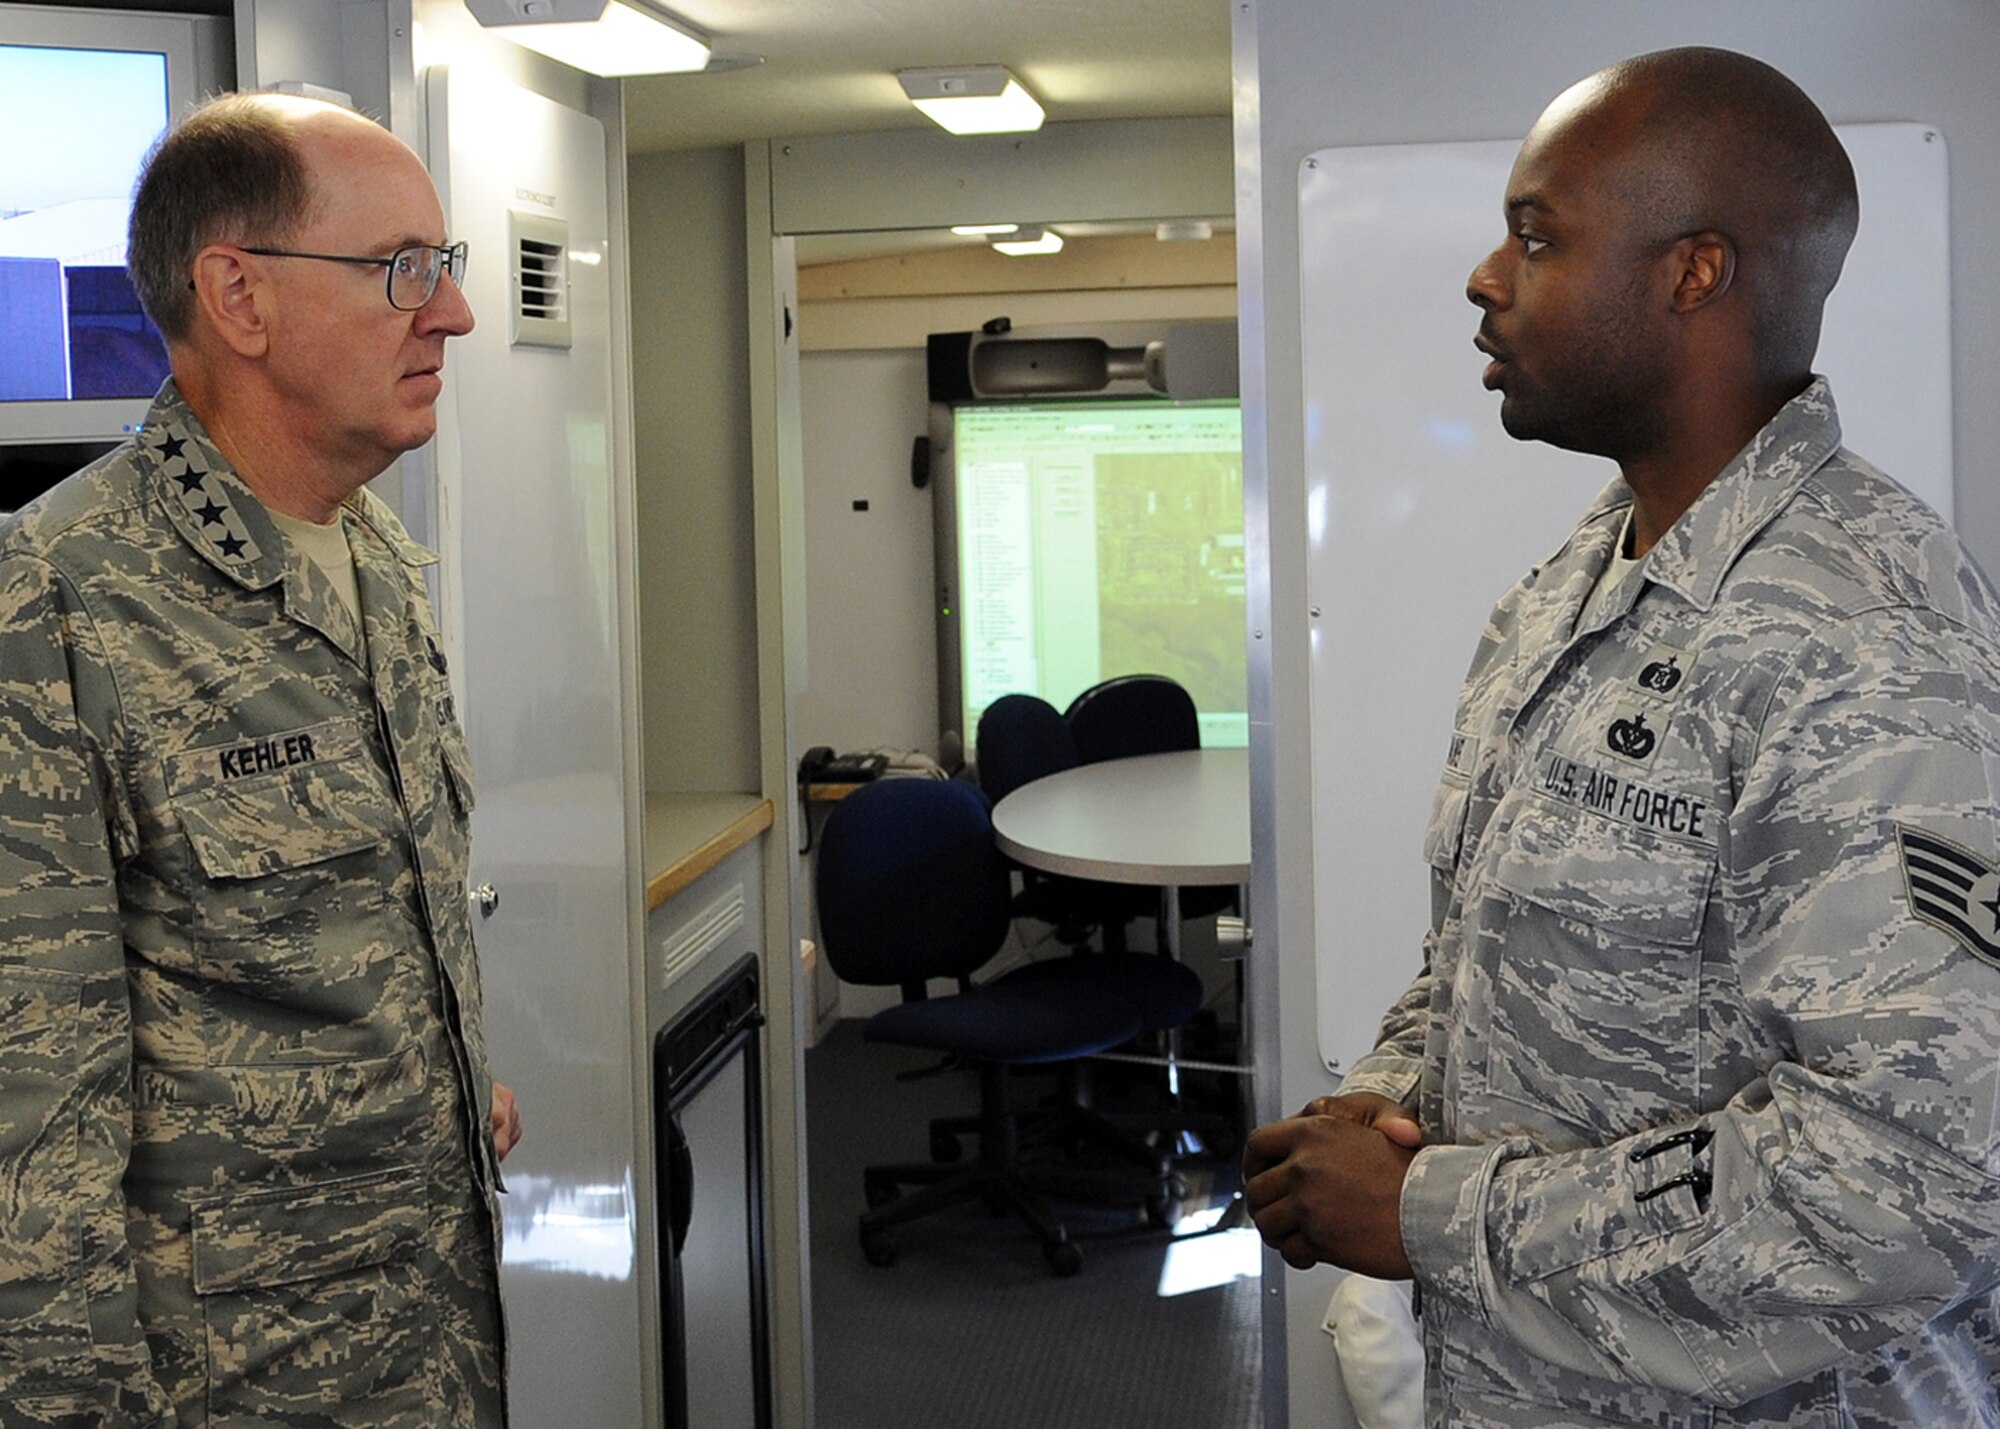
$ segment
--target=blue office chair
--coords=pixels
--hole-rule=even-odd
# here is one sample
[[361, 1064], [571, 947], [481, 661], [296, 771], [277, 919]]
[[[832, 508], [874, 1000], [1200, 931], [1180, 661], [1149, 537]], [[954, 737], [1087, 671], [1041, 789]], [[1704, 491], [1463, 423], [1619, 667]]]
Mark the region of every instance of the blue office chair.
[[[975, 733], [975, 767], [981, 789], [994, 805], [1023, 784], [1075, 767], [1080, 762], [1067, 720], [1049, 702], [1033, 694], [1011, 693], [996, 699], [982, 712]], [[1087, 942], [1093, 929], [1103, 929], [1107, 950], [1123, 950], [1123, 927], [1134, 919], [1151, 916], [1158, 903], [1156, 893], [1145, 888], [1050, 874], [1020, 865], [1021, 891], [1014, 904], [1015, 916], [1052, 925], [1058, 941], [1077, 947]]]
[[979, 785], [994, 805], [1018, 787], [1048, 775], [1071, 768], [1081, 763], [1068, 722], [1048, 701], [1030, 693], [1009, 693], [994, 700], [981, 714], [975, 732], [975, 763]]
[[1165, 675], [1139, 674], [1115, 677], [1088, 688], [1074, 698], [1065, 713], [1080, 763], [1200, 748], [1200, 734], [1196, 706], [1185, 688]]
[[[1150, 673], [1115, 677], [1088, 688], [1075, 697], [1064, 714], [1081, 763], [1088, 764], [1118, 758], [1201, 748], [1198, 710], [1186, 689], [1169, 677]], [[1180, 904], [1183, 920], [1207, 917], [1235, 909], [1237, 890], [1229, 886], [1191, 886], [1181, 889]]]
[[[1007, 973], [998, 986], [1067, 980], [1087, 995], [1112, 997], [1130, 1003], [1139, 1011], [1141, 1036], [1170, 1032], [1193, 1019], [1203, 1003], [1204, 987], [1193, 969], [1160, 956], [1125, 951], [1125, 924], [1158, 914], [1158, 888], [1057, 876], [1022, 868], [1023, 892], [1014, 905], [1015, 915], [1055, 925], [1058, 940], [1071, 945], [1073, 954], [1039, 961]], [[1032, 694], [1003, 695], [983, 711], [976, 733], [976, 765], [982, 788], [995, 802], [1022, 785], [1077, 765], [1069, 724], [1051, 704]], [[1141, 1168], [1162, 1190], [1146, 1197], [1148, 1212], [1162, 1218], [1172, 1202], [1170, 1160], [1114, 1114], [1104, 1114], [1095, 1106], [1087, 1067], [1078, 1066], [1069, 1074], [1067, 1091], [1075, 1112], [1065, 1129]], [[1090, 928], [1102, 929], [1104, 952], [1086, 947]], [[934, 1139], [958, 1129], [957, 1124], [939, 1124]]]
[[[868, 1039], [947, 1054], [980, 1070], [979, 1157], [967, 1165], [924, 1163], [872, 1166], [863, 1173], [868, 1210], [859, 1221], [861, 1246], [871, 1265], [892, 1265], [898, 1252], [889, 1228], [970, 1199], [1010, 1210], [1033, 1230], [1056, 1274], [1075, 1274], [1082, 1254], [1024, 1175], [1018, 1158], [1019, 1124], [1007, 1097], [1010, 1067], [1071, 1061], [1119, 1045], [1137, 1034], [1140, 1014], [1119, 998], [1082, 996], [1064, 980], [973, 989], [970, 978], [1004, 943], [1010, 919], [1009, 869], [994, 844], [988, 807], [980, 792], [965, 782], [899, 779], [863, 786], [834, 806], [825, 823], [815, 873], [822, 950], [837, 975], [850, 983], [901, 988], [905, 1001], [870, 1018], [863, 1033]], [[954, 979], [963, 990], [940, 998], [925, 995], [929, 979]]]

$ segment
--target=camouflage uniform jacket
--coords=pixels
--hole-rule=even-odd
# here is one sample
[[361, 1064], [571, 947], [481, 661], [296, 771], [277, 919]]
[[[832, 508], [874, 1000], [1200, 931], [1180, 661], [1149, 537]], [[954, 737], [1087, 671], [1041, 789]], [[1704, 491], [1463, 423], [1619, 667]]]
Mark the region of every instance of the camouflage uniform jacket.
[[1831, 392], [1817, 380], [1765, 428], [1618, 586], [1589, 603], [1632, 502], [1615, 480], [1562, 547], [1505, 596], [1487, 626], [1463, 690], [1427, 842], [1435, 908], [1423, 972], [1342, 1088], [1380, 1092], [1413, 1107], [1427, 1132], [1400, 1200], [1405, 1243], [1423, 1293], [1430, 1423], [1460, 1426], [1968, 1426], [2000, 1424], [2000, 1125], [2000, 887], [1995, 800], [2000, 782], [2000, 600], [1935, 514], [1841, 446]]
[[431, 559], [366, 491], [343, 508], [364, 610], [365, 637], [326, 579], [287, 544], [169, 382], [138, 437], [0, 525], [0, 1425], [195, 1424], [424, 1425], [501, 1419], [490, 1099], [465, 882], [471, 781], [419, 568]]

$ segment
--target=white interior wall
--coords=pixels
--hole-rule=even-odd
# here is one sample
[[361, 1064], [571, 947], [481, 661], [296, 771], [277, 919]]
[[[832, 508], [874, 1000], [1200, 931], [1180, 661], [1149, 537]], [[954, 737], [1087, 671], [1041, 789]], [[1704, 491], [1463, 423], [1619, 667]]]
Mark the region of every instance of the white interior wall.
[[[1838, 123], [1902, 120], [1936, 123], [1950, 145], [1957, 522], [1988, 571], [2000, 570], [2000, 491], [1987, 476], [2000, 456], [2000, 131], [2000, 96], [1990, 79], [2000, 61], [2000, 8], [1985, 0], [1778, 0], [1689, 10], [1633, 0], [1513, 0], [1501, 26], [1487, 0], [1431, 0], [1418, 22], [1402, 0], [1236, 0], [1237, 182], [1251, 589], [1256, 960], [1278, 974], [1257, 984], [1260, 1021], [1263, 1111], [1278, 1115], [1330, 1087], [1316, 1052], [1314, 919], [1340, 910], [1315, 910], [1312, 886], [1304, 543], [1294, 536], [1305, 515], [1300, 358], [1297, 168], [1322, 146], [1520, 137], [1549, 99], [1580, 77], [1627, 55], [1678, 44], [1715, 43], [1757, 54], [1794, 77]], [[1318, 1326], [1329, 1285], [1324, 1273], [1301, 1277], [1270, 1261], [1266, 1412], [1271, 1425], [1337, 1424], [1328, 1341]], [[1463, 667], [1476, 632], [1464, 630], [1413, 647], [1412, 656]], [[1363, 281], [1394, 282], [1393, 254], [1381, 269]], [[1411, 929], [1407, 955], [1414, 971], [1419, 929]], [[1423, 876], [1417, 849], [1410, 850], [1410, 877]]]
[[848, 749], [884, 747], [937, 751], [937, 712], [931, 492], [911, 485], [912, 441], [927, 430], [925, 355], [921, 349], [804, 353], [800, 361], [805, 461], [808, 684], [799, 694], [795, 717], [802, 741]]
[[639, 591], [646, 787], [649, 792], [735, 792], [761, 788], [757, 635], [744, 200], [744, 156], [739, 148], [634, 155], [629, 162], [637, 524], [643, 574]]

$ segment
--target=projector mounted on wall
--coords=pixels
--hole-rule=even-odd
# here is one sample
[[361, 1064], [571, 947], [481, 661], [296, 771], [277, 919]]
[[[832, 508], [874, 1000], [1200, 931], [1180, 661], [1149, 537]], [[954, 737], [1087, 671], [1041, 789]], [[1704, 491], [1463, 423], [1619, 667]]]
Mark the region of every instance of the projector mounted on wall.
[[1236, 323], [1228, 320], [1170, 324], [1165, 337], [1137, 346], [1113, 347], [1097, 337], [1022, 337], [1006, 332], [930, 333], [927, 346], [929, 399], [937, 403], [980, 399], [1109, 393], [1115, 388], [1188, 400], [1239, 396]]

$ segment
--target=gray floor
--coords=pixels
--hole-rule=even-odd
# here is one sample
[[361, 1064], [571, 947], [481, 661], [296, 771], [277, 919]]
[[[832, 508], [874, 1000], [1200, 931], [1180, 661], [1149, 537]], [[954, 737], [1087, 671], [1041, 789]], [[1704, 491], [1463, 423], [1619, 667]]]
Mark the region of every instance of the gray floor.
[[[867, 1265], [855, 1227], [862, 1205], [861, 1169], [866, 1163], [923, 1159], [928, 1117], [970, 1111], [976, 1104], [976, 1083], [959, 1072], [898, 1083], [895, 1072], [924, 1064], [922, 1055], [866, 1043], [856, 1023], [843, 1023], [807, 1055], [816, 1411], [820, 1429], [1179, 1429], [1250, 1429], [1258, 1420], [1258, 1281], [1246, 1278], [1165, 1298], [1158, 1292], [1169, 1248], [1166, 1232], [1147, 1229], [1139, 1213], [1068, 1204], [1058, 1207], [1085, 1257], [1082, 1272], [1066, 1279], [1051, 1275], [1035, 1241], [1013, 1218], [990, 1218], [976, 1205], [949, 1210], [898, 1229], [899, 1260], [887, 1269]], [[1218, 1167], [1190, 1164], [1194, 1200], [1225, 1201], [1234, 1184], [1226, 1158]], [[1224, 1246], [1212, 1235], [1181, 1244], [1175, 1264]]]

